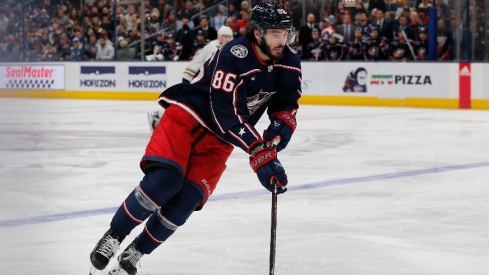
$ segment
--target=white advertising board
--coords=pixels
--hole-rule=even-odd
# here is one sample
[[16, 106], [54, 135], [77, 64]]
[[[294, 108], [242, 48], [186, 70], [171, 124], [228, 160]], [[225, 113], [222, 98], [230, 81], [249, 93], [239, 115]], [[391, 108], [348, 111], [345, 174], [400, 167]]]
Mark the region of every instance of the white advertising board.
[[27, 90], [44, 90], [48, 89], [53, 90], [65, 90], [65, 72], [64, 65], [10, 65], [4, 66], [3, 64], [0, 68], [0, 89]]
[[450, 77], [448, 64], [436, 63], [408, 63], [404, 62], [400, 63], [390, 62], [383, 63], [377, 62], [323, 62], [319, 63], [311, 62], [302, 62], [303, 84], [302, 86], [304, 95], [350, 96], [360, 97], [359, 96], [377, 97], [387, 99], [422, 98], [449, 98], [449, 81]]

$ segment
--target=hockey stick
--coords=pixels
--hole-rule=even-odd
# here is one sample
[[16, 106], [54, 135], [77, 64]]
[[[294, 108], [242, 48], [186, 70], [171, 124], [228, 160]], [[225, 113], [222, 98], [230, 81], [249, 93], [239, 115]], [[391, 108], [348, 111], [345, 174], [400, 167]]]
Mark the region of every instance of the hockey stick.
[[416, 56], [413, 49], [408, 37], [406, 34], [404, 30], [402, 30], [403, 35], [404, 35], [409, 48], [414, 60], [417, 60]]
[[[275, 178], [273, 178], [271, 184], [273, 185], [272, 196], [271, 220], [271, 228], [270, 251], [270, 259], [269, 274], [274, 275], [275, 269], [275, 261], [276, 243], [276, 239], [277, 217], [277, 182]], [[277, 137], [268, 145], [275, 150], [277, 146], [280, 141], [280, 137]]]

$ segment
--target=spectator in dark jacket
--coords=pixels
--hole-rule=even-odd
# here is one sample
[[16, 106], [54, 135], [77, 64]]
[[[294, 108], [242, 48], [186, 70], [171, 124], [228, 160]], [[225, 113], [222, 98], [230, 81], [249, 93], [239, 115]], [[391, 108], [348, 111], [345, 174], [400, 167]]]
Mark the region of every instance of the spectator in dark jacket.
[[371, 0], [369, 1], [369, 5], [368, 10], [370, 15], [373, 9], [382, 10], [384, 13], [386, 10], [386, 5], [384, 0]]
[[175, 41], [179, 43], [182, 47], [182, 52], [179, 59], [182, 60], [188, 60], [190, 57], [192, 53], [192, 48], [194, 39], [194, 35], [192, 30], [189, 26], [189, 18], [184, 18], [182, 19], [183, 27], [178, 31], [177, 32], [175, 37]]
[[202, 16], [200, 20], [200, 25], [194, 28], [194, 33], [197, 33], [200, 29], [203, 33], [206, 40], [207, 39], [211, 41], [217, 39], [217, 32], [214, 27], [210, 26], [209, 27], [209, 22], [207, 17], [206, 16]]

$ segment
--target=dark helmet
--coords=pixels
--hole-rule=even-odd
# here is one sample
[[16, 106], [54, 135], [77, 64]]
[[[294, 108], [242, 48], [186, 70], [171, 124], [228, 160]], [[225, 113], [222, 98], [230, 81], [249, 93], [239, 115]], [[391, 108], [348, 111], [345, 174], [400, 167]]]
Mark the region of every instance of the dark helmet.
[[293, 27], [293, 19], [288, 13], [282, 5], [276, 2], [272, 2], [270, 3], [259, 3], [254, 7], [250, 17], [250, 23], [260, 31], [260, 37], [263, 39], [266, 29], [289, 29], [289, 35], [287, 40], [287, 44], [295, 40], [295, 30]]
[[269, 3], [259, 3], [254, 7], [250, 17], [250, 23], [254, 24], [259, 27], [263, 29], [291, 29], [293, 25], [293, 20], [291, 17], [282, 5], [276, 2]]

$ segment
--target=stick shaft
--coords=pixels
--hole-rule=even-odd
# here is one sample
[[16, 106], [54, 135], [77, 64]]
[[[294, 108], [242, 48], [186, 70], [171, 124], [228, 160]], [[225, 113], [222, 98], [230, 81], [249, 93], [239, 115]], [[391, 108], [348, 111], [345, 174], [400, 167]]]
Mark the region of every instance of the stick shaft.
[[270, 252], [270, 275], [273, 275], [275, 271], [275, 260], [276, 242], [276, 238], [277, 216], [277, 186], [275, 183], [274, 186], [272, 193], [272, 199], [271, 220], [271, 231]]

